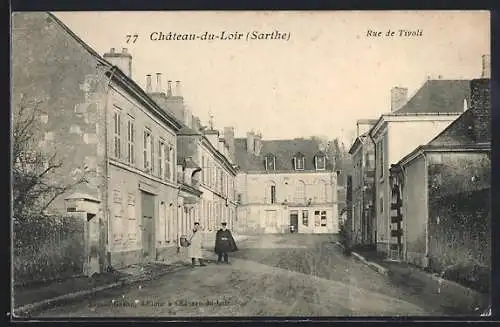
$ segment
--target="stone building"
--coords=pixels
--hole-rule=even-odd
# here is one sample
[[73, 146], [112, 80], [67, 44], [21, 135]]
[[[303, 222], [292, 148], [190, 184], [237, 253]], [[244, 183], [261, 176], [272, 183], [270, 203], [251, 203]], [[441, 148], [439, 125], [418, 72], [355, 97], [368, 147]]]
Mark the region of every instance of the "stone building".
[[235, 139], [236, 162], [240, 168], [237, 178], [238, 203], [239, 203], [236, 229], [243, 233], [289, 233], [292, 225], [295, 232], [302, 233], [338, 233], [339, 222], [337, 205], [337, 174], [334, 170], [333, 158], [327, 157], [318, 140], [310, 139], [276, 140], [262, 140], [261, 134], [249, 132], [246, 138], [239, 138]]
[[351, 240], [352, 245], [374, 245], [376, 238], [376, 222], [374, 209], [375, 205], [374, 189], [375, 185], [375, 151], [373, 142], [367, 133], [372, 126], [378, 121], [363, 119], [357, 121], [357, 136], [348, 153], [352, 156], [353, 165], [351, 195], [350, 194], [351, 203], [351, 207], [350, 211], [352, 215], [351, 232]]
[[[222, 222], [228, 222], [228, 228], [232, 228], [236, 213], [235, 186], [236, 168], [233, 161], [234, 155], [234, 128], [226, 127], [223, 134], [214, 129], [212, 120], [208, 126], [201, 126], [199, 118], [192, 114], [189, 108], [184, 104], [183, 97], [180, 91], [180, 81], [176, 81], [176, 89], [172, 91], [172, 81], [168, 81], [166, 94], [161, 87], [161, 74], [157, 72], [157, 82], [156, 89], [152, 93], [151, 76], [147, 76], [147, 89], [150, 95], [165, 111], [173, 114], [183, 126], [177, 134], [177, 139], [179, 178], [182, 191], [179, 195], [179, 215], [181, 219], [180, 234], [186, 234], [193, 225], [194, 221], [200, 222], [202, 229], [208, 234], [217, 230]], [[206, 235], [210, 239], [211, 235]]]
[[[176, 211], [178, 194], [176, 164], [176, 133], [183, 127], [174, 117], [161, 109], [132, 79], [132, 58], [125, 48], [118, 52], [112, 49], [103, 56], [99, 55], [52, 14], [40, 12], [27, 13], [15, 13], [12, 17], [12, 102], [14, 116], [22, 101], [39, 101], [39, 148], [56, 152], [64, 164], [50, 179], [67, 185], [84, 174], [88, 182], [76, 186], [73, 191], [97, 204], [97, 210], [93, 214], [98, 222], [99, 270], [103, 271], [110, 266], [119, 267], [145, 260], [156, 260], [160, 250], [167, 259], [176, 254]], [[65, 208], [65, 194], [57, 199], [49, 210], [59, 212], [76, 208]]]
[[398, 198], [395, 215], [402, 220], [402, 240], [403, 248], [402, 259], [419, 266], [439, 271], [452, 264], [478, 265], [491, 268], [490, 222], [491, 218], [490, 206], [491, 170], [491, 130], [490, 126], [491, 114], [490, 82], [488, 68], [484, 68], [482, 79], [471, 80], [471, 107], [431, 141], [414, 149], [391, 168], [392, 185]]
[[392, 164], [396, 163], [409, 152], [421, 144], [427, 143], [453, 122], [467, 108], [470, 101], [469, 80], [449, 80], [439, 79], [437, 80], [427, 80], [407, 102], [403, 101], [406, 93], [399, 88], [397, 92], [391, 91], [392, 112], [382, 115], [368, 133], [375, 145], [375, 205], [377, 225], [376, 230], [377, 251], [387, 254], [393, 259], [399, 259], [403, 246], [398, 242], [401, 236], [397, 221], [391, 221], [391, 201], [392, 193], [389, 176], [389, 170]]

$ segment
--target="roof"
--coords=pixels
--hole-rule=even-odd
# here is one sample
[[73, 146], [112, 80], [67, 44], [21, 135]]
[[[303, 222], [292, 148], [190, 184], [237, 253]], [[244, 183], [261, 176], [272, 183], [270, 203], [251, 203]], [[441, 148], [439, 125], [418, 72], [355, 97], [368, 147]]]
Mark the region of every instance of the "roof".
[[368, 133], [364, 133], [356, 138], [348, 152], [351, 155], [358, 149], [360, 145], [364, 144], [367, 137], [368, 137]]
[[426, 144], [418, 147], [399, 161], [396, 165], [406, 165], [410, 163], [417, 157], [418, 153], [432, 151], [491, 151], [491, 142], [483, 138], [477, 138], [477, 129], [483, 128], [480, 122], [491, 120], [491, 107], [482, 103], [478, 104], [476, 99], [476, 104], [464, 112], [440, 133]]
[[[303, 155], [305, 159], [304, 164], [304, 171], [315, 171], [314, 160], [315, 156], [321, 153], [320, 142], [316, 140], [312, 139], [272, 140], [262, 140], [262, 147], [259, 155], [248, 153], [246, 147], [246, 138], [235, 138], [235, 157], [237, 165], [244, 171], [260, 171], [265, 170], [265, 156], [272, 155], [276, 158], [275, 165], [275, 171], [294, 171], [293, 159], [295, 155], [299, 154]], [[333, 167], [333, 158], [327, 158], [326, 170], [331, 170]]]
[[67, 200], [82, 200], [82, 199], [90, 201], [99, 203], [101, 201], [93, 196], [86, 193], [75, 192], [65, 198]]
[[463, 112], [464, 106], [464, 99], [467, 99], [468, 104], [470, 101], [470, 80], [427, 80], [422, 86], [409, 100], [402, 108], [394, 112], [395, 114], [410, 113], [430, 113]]
[[472, 110], [467, 110], [454, 121], [449, 125], [439, 134], [428, 143], [426, 144], [436, 146], [442, 145], [443, 146], [455, 144], [456, 145], [463, 144], [463, 145], [475, 143], [475, 139], [473, 133], [474, 122], [474, 118]]
[[[47, 15], [54, 21], [69, 35], [87, 51], [101, 63], [110, 68], [113, 68], [117, 74], [110, 74], [110, 78], [115, 78], [122, 81], [125, 86], [130, 90], [137, 92], [142, 98], [147, 99], [147, 104], [151, 107], [157, 110], [155, 111], [160, 111], [160, 115], [164, 114], [168, 120], [167, 122], [177, 131], [181, 126], [180, 122], [172, 115], [161, 108], [156, 103], [136, 82], [121, 71], [119, 67], [113, 65], [105, 59], [100, 55], [80, 38], [67, 26], [53, 14], [47, 11]], [[165, 117], [161, 118], [165, 119]]]
[[357, 122], [357, 124], [372, 124], [370, 125], [376, 124], [378, 120], [376, 119], [358, 119]]

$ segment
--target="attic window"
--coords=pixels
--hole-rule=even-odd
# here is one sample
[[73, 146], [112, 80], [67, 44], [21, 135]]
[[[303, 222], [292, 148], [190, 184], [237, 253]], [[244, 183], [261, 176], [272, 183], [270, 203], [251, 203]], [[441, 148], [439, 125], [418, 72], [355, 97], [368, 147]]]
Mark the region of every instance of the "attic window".
[[267, 155], [265, 158], [265, 167], [266, 171], [274, 171], [275, 169], [275, 161], [276, 161], [274, 156], [272, 155]]
[[294, 160], [294, 169], [297, 170], [304, 170], [304, 156], [301, 154], [299, 153], [295, 155]]
[[315, 166], [316, 170], [325, 170], [326, 168], [326, 158], [324, 154], [319, 154], [315, 156]]

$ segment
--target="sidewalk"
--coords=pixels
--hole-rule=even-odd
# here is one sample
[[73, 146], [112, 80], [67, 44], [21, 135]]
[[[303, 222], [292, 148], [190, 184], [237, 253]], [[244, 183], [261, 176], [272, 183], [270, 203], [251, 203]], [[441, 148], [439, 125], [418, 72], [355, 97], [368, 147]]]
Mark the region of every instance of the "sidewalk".
[[15, 313], [20, 316], [29, 316], [31, 312], [42, 309], [54, 306], [60, 303], [66, 303], [84, 298], [98, 292], [131, 284], [136, 282], [155, 279], [165, 274], [183, 269], [190, 268], [190, 265], [184, 262], [178, 262], [167, 265], [161, 262], [153, 262], [149, 263], [132, 265], [116, 271], [108, 273], [96, 274], [91, 277], [82, 276], [60, 281], [49, 282], [33, 287], [15, 287], [13, 291], [13, 304]]
[[356, 252], [352, 252], [353, 257], [359, 261], [369, 266], [376, 271], [387, 276], [390, 281], [408, 290], [422, 298], [429, 303], [441, 308], [445, 313], [453, 315], [478, 315], [487, 309], [490, 300], [488, 295], [471, 289], [452, 281], [442, 278], [435, 274], [428, 273], [417, 267], [403, 262], [386, 261], [378, 256], [372, 251], [361, 251]]
[[[31, 287], [15, 287], [13, 291], [13, 304], [15, 313], [20, 314], [28, 314], [33, 311], [56, 305], [62, 302], [74, 301], [101, 291], [126, 285], [140, 281], [154, 279], [165, 274], [191, 267], [189, 258], [187, 258], [187, 249], [181, 247], [181, 258], [186, 259], [170, 264], [166, 264], [162, 262], [153, 262], [145, 264], [136, 264], [108, 273], [96, 274], [91, 277], [81, 276], [65, 280], [48, 282]], [[208, 262], [215, 261], [215, 254], [211, 246], [203, 249], [203, 255]], [[249, 236], [236, 234], [234, 237], [238, 245], [249, 238]]]

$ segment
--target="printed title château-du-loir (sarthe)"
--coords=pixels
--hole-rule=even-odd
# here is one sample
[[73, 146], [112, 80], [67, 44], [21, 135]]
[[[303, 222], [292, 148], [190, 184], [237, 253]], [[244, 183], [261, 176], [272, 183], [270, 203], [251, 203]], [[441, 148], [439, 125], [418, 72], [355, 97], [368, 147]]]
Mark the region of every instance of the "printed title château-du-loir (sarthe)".
[[199, 40], [204, 41], [221, 40], [225, 41], [226, 40], [290, 40], [290, 33], [280, 32], [276, 30], [272, 32], [261, 32], [256, 30], [244, 33], [236, 31], [234, 32], [222, 31], [218, 33], [211, 33], [207, 32], [199, 33], [186, 33], [166, 32], [166, 33], [159, 31], [151, 32], [149, 38], [153, 41], [186, 41]]

